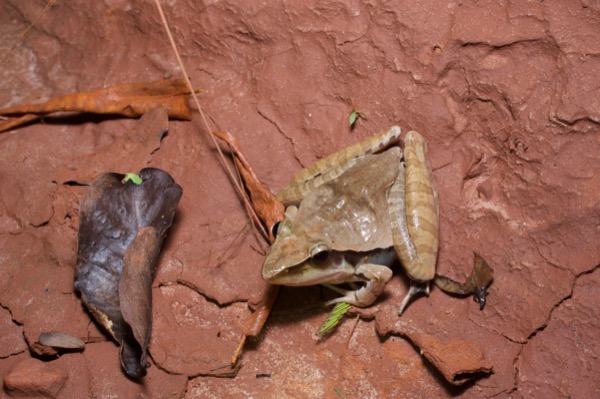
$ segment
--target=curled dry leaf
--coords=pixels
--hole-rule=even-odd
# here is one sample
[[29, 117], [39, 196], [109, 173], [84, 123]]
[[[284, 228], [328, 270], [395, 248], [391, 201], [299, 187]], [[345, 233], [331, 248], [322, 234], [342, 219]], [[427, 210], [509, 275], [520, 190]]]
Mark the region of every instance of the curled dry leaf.
[[[249, 162], [245, 158], [239, 144], [233, 135], [224, 131], [214, 133], [218, 138], [226, 142], [234, 155], [234, 159], [244, 183], [244, 185], [250, 196], [253, 214], [265, 229], [267, 238], [271, 245], [274, 241], [274, 226], [284, 219], [284, 206], [258, 178]], [[254, 312], [245, 320], [239, 343], [231, 359], [231, 367], [235, 366], [245, 344], [247, 337], [257, 337], [267, 320], [279, 292], [279, 286], [271, 285], [268, 286]]]
[[284, 219], [284, 206], [258, 178], [252, 167], [245, 157], [238, 142], [235, 137], [228, 132], [222, 131], [214, 133], [218, 138], [226, 142], [233, 153], [236, 164], [244, 183], [244, 185], [250, 196], [252, 207], [260, 222], [266, 229], [269, 243], [273, 244], [274, 240], [273, 230], [275, 225]]
[[74, 287], [80, 292], [84, 303], [99, 323], [105, 327], [119, 344], [121, 363], [126, 373], [133, 378], [143, 377], [149, 364], [146, 359], [151, 323], [151, 285], [165, 232], [172, 222], [182, 191], [169, 174], [159, 169], [147, 168], [139, 173], [143, 183], [137, 185], [130, 181], [123, 183], [124, 175], [113, 173], [105, 174], [97, 178], [84, 196], [80, 208], [80, 223], [78, 237], [78, 255]]
[[478, 254], [474, 252], [474, 266], [471, 273], [464, 283], [460, 283], [445, 276], [437, 275], [434, 280], [435, 285], [447, 293], [458, 295], [473, 295], [474, 300], [479, 303], [481, 311], [485, 306], [488, 293], [487, 288], [493, 280], [493, 270], [483, 258]]
[[119, 85], [93, 91], [77, 93], [53, 98], [44, 103], [38, 104], [26, 104], [0, 109], [0, 115], [6, 116], [10, 115], [19, 117], [5, 120], [0, 122], [0, 132], [6, 131], [53, 113], [62, 112], [95, 113], [93, 114], [116, 115], [127, 117], [137, 117], [141, 116], [153, 108], [160, 105], [166, 107], [170, 118], [186, 120], [191, 120], [191, 111], [186, 98], [190, 93], [183, 79], [172, 79]]
[[83, 349], [85, 345], [84, 341], [82, 339], [63, 332], [57, 331], [50, 332], [46, 332], [39, 335], [38, 342], [43, 345], [59, 349]]

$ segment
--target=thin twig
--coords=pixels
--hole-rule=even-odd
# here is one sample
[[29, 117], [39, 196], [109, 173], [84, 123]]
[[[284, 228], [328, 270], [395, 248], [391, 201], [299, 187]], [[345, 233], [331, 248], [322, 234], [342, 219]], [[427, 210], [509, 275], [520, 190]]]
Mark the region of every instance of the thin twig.
[[21, 33], [16, 41], [6, 52], [4, 56], [0, 61], [0, 67], [9, 56], [9, 55], [14, 49], [23, 39], [25, 36], [37, 23], [46, 13], [49, 9], [57, 0], [50, 0], [46, 5], [42, 11], [32, 23]]
[[348, 348], [352, 337], [356, 328], [357, 325], [360, 318], [360, 315], [357, 314], [356, 318], [353, 325], [348, 338], [346, 342], [346, 347]]
[[201, 106], [193, 88], [186, 69], [181, 58], [162, 7], [159, 0], [154, 0], [171, 45], [173, 49], [184, 78], [193, 98], [195, 104], [201, 116], [204, 125], [212, 141], [218, 152], [222, 164], [226, 170], [228, 176], [234, 185], [239, 194], [242, 198], [246, 206], [247, 211], [254, 226], [254, 219], [259, 220], [254, 210], [250, 204], [245, 192], [243, 188], [226, 162], [221, 149], [216, 140]]

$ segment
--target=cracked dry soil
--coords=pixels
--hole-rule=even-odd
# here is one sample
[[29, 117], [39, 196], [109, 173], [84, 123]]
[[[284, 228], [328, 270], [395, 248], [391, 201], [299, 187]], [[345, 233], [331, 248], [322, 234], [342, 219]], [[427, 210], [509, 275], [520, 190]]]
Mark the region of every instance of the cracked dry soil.
[[[441, 237], [438, 271], [462, 279], [469, 273], [474, 249], [496, 270], [485, 311], [470, 300], [448, 297], [437, 290], [411, 304], [401, 319], [394, 312], [408, 284], [398, 267], [384, 297], [357, 321], [348, 318], [331, 338], [319, 341], [314, 334], [329, 312], [321, 306], [328, 293], [319, 288], [284, 289], [260, 339], [248, 345], [236, 378], [208, 376], [229, 360], [245, 318], [265, 287], [260, 277], [262, 248], [248, 228], [244, 210], [194, 113], [194, 122], [172, 122], [157, 151], [129, 150], [128, 165], [159, 167], [169, 172], [185, 190], [162, 254], [154, 284], [153, 328], [150, 349], [152, 366], [142, 385], [129, 381], [120, 370], [116, 346], [91, 320], [73, 291], [78, 203], [86, 187], [65, 183], [110, 171], [124, 172], [122, 138], [133, 130], [137, 121], [96, 117], [56, 118], [0, 135], [0, 377], [48, 378], [52, 389], [37, 393], [60, 398], [106, 397], [185, 398], [340, 398], [506, 397], [519, 398], [591, 398], [600, 396], [599, 291], [600, 162], [600, 3], [588, 0], [504, 1], [420, 1], [200, 2], [184, 0], [163, 3], [193, 85], [202, 89], [201, 102], [215, 121], [238, 138], [261, 179], [276, 192], [303, 166], [393, 124], [419, 131], [426, 138], [440, 197]], [[7, 106], [122, 83], [174, 77], [180, 72], [153, 3], [141, 1], [58, 1], [11, 52], [0, 68], [0, 106]], [[494, 368], [459, 387], [452, 386], [418, 351], [423, 342], [462, 342]], [[45, 1], [0, 1], [0, 54], [4, 54], [43, 9]], [[35, 341], [41, 332], [59, 330], [85, 339], [85, 350], [58, 355], [42, 354]], [[364, 116], [351, 131], [348, 114], [359, 109]], [[413, 344], [404, 337], [416, 332], [428, 338]], [[12, 397], [5, 386], [0, 396]]]

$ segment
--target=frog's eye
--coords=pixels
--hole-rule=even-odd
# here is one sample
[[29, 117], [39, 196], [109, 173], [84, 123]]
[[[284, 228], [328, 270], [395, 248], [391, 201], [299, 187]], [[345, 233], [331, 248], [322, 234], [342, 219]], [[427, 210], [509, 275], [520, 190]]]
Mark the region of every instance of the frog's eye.
[[286, 218], [274, 224], [271, 230], [271, 234], [272, 233], [274, 238], [276, 238], [280, 235], [284, 236], [288, 236], [290, 235], [293, 228], [293, 221]]
[[331, 251], [327, 245], [323, 244], [315, 244], [310, 250], [310, 255], [312, 263], [318, 266], [322, 265], [326, 263], [330, 260], [331, 256]]
[[273, 237], [277, 237], [278, 233], [279, 233], [279, 229], [280, 227], [282, 222], [277, 222], [272, 226], [272, 230], [271, 230]]

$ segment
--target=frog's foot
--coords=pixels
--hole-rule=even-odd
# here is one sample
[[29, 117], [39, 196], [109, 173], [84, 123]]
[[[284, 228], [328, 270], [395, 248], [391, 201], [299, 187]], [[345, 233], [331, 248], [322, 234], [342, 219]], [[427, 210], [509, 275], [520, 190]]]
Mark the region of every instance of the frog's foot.
[[491, 283], [493, 279], [493, 270], [481, 256], [474, 252], [474, 268], [465, 283], [458, 282], [446, 276], [436, 274], [434, 281], [433, 279], [434, 284], [447, 293], [459, 295], [473, 295], [474, 300], [479, 303], [480, 310], [483, 310], [486, 304], [486, 299], [489, 294], [487, 288]]
[[385, 266], [373, 264], [364, 264], [357, 267], [355, 274], [356, 275], [367, 280], [363, 286], [355, 290], [344, 290], [332, 285], [325, 285], [344, 296], [327, 301], [326, 306], [333, 304], [344, 302], [359, 307], [365, 307], [371, 305], [383, 291], [386, 283], [392, 278], [392, 270]]
[[429, 282], [425, 283], [420, 283], [411, 281], [409, 290], [403, 300], [398, 311], [398, 315], [401, 316], [404, 310], [413, 297], [422, 293], [425, 293], [425, 295], [429, 295], [430, 285], [429, 287]]

